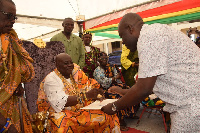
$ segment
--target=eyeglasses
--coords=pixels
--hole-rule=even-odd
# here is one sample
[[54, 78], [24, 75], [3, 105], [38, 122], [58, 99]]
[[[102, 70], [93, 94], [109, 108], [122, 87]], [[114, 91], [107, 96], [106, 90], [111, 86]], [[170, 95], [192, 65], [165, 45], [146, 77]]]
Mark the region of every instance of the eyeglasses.
[[13, 13], [8, 13], [1, 10], [0, 12], [1, 12], [5, 15], [6, 15], [9, 20], [14, 20], [12, 19], [16, 20], [17, 20], [17, 19], [16, 15], [12, 14]]

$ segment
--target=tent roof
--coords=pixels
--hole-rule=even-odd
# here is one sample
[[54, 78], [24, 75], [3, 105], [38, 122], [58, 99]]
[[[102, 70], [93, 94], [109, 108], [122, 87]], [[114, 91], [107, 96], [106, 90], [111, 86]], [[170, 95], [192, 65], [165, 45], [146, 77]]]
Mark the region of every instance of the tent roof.
[[85, 15], [85, 19], [89, 19], [105, 14], [113, 12], [136, 5], [146, 2], [156, 1], [154, 0], [125, 0], [127, 1], [121, 0], [58, 0], [60, 1], [52, 0], [12, 0], [15, 2], [17, 9], [17, 14], [27, 15], [34, 16], [40, 16], [50, 18], [62, 19], [67, 17], [71, 17], [74, 19], [79, 15]]
[[[60, 20], [65, 18], [70, 17], [76, 20], [76, 17], [80, 15], [84, 15], [86, 20], [85, 19], [84, 27], [85, 29], [94, 33], [93, 41], [106, 39], [113, 38], [119, 38], [117, 31], [118, 24], [123, 15], [129, 12], [135, 12], [140, 14], [143, 18], [145, 22], [150, 24], [155, 22], [168, 24], [175, 22], [183, 22], [187, 17], [188, 21], [191, 20], [199, 19], [200, 14], [200, 5], [198, 0], [126, 0], [126, 2], [123, 0], [61, 0], [57, 1], [53, 0], [12, 0], [15, 2], [17, 10], [17, 14], [24, 15], [31, 18], [34, 16], [40, 18], [50, 18]], [[46, 34], [60, 32], [61, 28], [57, 28], [49, 26], [33, 25], [29, 24], [15, 23], [14, 28], [17, 32], [20, 38], [28, 40], [39, 37]], [[52, 34], [50, 34], [48, 38], [46, 38], [47, 42], [49, 40]], [[179, 7], [176, 5], [184, 5]], [[61, 20], [58, 24], [61, 25]], [[51, 23], [51, 20], [48, 21]]]
[[[31, 18], [34, 17], [46, 18], [59, 19], [63, 19], [67, 17], [70, 17], [76, 20], [76, 16], [83, 15], [85, 16], [85, 19], [91, 19], [95, 17], [114, 12], [132, 6], [140, 4], [147, 2], [156, 1], [154, 0], [126, 0], [126, 2], [123, 1], [125, 0], [61, 0], [57, 1], [53, 0], [12, 0], [15, 2], [17, 10], [17, 14], [21, 16], [26, 16]], [[17, 31], [19, 38], [22, 38], [26, 40], [31, 40], [35, 38], [41, 37], [43, 35], [48, 34], [53, 32], [55, 33], [55, 34], [58, 32], [54, 32], [58, 30], [62, 28], [56, 28], [38, 25], [34, 25], [29, 23], [20, 23], [17, 21], [14, 26], [14, 29]], [[108, 39], [110, 39], [106, 37], [96, 36], [93, 36], [93, 41]], [[51, 38], [49, 34], [49, 37], [44, 39], [47, 41]], [[61, 21], [59, 24], [61, 25]]]

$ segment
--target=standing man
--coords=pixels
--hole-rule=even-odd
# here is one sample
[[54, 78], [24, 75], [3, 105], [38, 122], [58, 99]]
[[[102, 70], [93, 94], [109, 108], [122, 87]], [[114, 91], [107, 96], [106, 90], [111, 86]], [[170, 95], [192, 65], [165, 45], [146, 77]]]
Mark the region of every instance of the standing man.
[[134, 13], [127, 13], [122, 19], [119, 24], [118, 31], [120, 36], [127, 47], [129, 49], [132, 51], [138, 50], [139, 60], [139, 64], [138, 79], [135, 85], [131, 89], [125, 90], [118, 87], [114, 87], [110, 88], [111, 92], [119, 93], [124, 96], [122, 98], [115, 102], [102, 107], [103, 111], [109, 114], [114, 114], [118, 110], [120, 110], [132, 105], [138, 104], [140, 102], [146, 97], [153, 92], [162, 100], [167, 103], [165, 107], [164, 106], [164, 111], [171, 113], [171, 133], [189, 133], [187, 132], [195, 133], [200, 132], [200, 51], [198, 47], [183, 33], [177, 30], [172, 27], [162, 24], [154, 24], [150, 25], [144, 24], [142, 18], [138, 15]]
[[73, 63], [74, 63], [78, 64], [81, 68], [82, 69], [84, 67], [85, 63], [85, 51], [84, 46], [82, 42], [81, 38], [73, 34], [72, 32], [74, 28], [74, 20], [71, 18], [65, 18], [62, 24], [63, 28], [64, 26], [64, 31], [63, 31], [52, 37], [50, 41], [61, 41], [65, 46], [65, 52], [71, 56], [72, 58]]
[[[19, 133], [23, 132], [28, 133], [33, 133], [30, 119], [30, 115], [28, 111], [25, 103], [25, 99], [23, 97], [24, 91], [21, 84], [22, 83], [29, 81], [34, 77], [34, 70], [32, 64], [33, 60], [32, 59], [22, 46], [22, 42], [18, 39], [17, 34], [12, 28], [15, 21], [17, 19], [16, 14], [16, 8], [14, 2], [11, 0], [0, 0], [0, 132], [6, 132], [6, 131], [14, 133]], [[20, 103], [22, 99], [22, 105]]]

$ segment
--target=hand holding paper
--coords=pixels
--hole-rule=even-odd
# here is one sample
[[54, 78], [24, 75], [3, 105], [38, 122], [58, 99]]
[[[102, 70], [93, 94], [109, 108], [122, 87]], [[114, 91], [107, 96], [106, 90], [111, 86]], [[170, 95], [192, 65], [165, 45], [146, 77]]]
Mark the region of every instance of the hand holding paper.
[[80, 109], [83, 109], [88, 110], [86, 109], [93, 110], [99, 110], [104, 106], [110, 103], [117, 101], [119, 99], [106, 99], [101, 102], [97, 100], [93, 103], [89, 105], [82, 108]]

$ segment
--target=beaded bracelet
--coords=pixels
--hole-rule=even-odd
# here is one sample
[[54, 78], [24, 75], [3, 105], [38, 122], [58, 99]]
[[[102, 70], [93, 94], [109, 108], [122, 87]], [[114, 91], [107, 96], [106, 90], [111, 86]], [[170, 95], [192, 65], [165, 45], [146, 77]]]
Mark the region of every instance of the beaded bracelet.
[[7, 118], [7, 121], [5, 125], [0, 131], [0, 133], [4, 132], [4, 130], [7, 131], [11, 124], [10, 119], [11, 118]]

